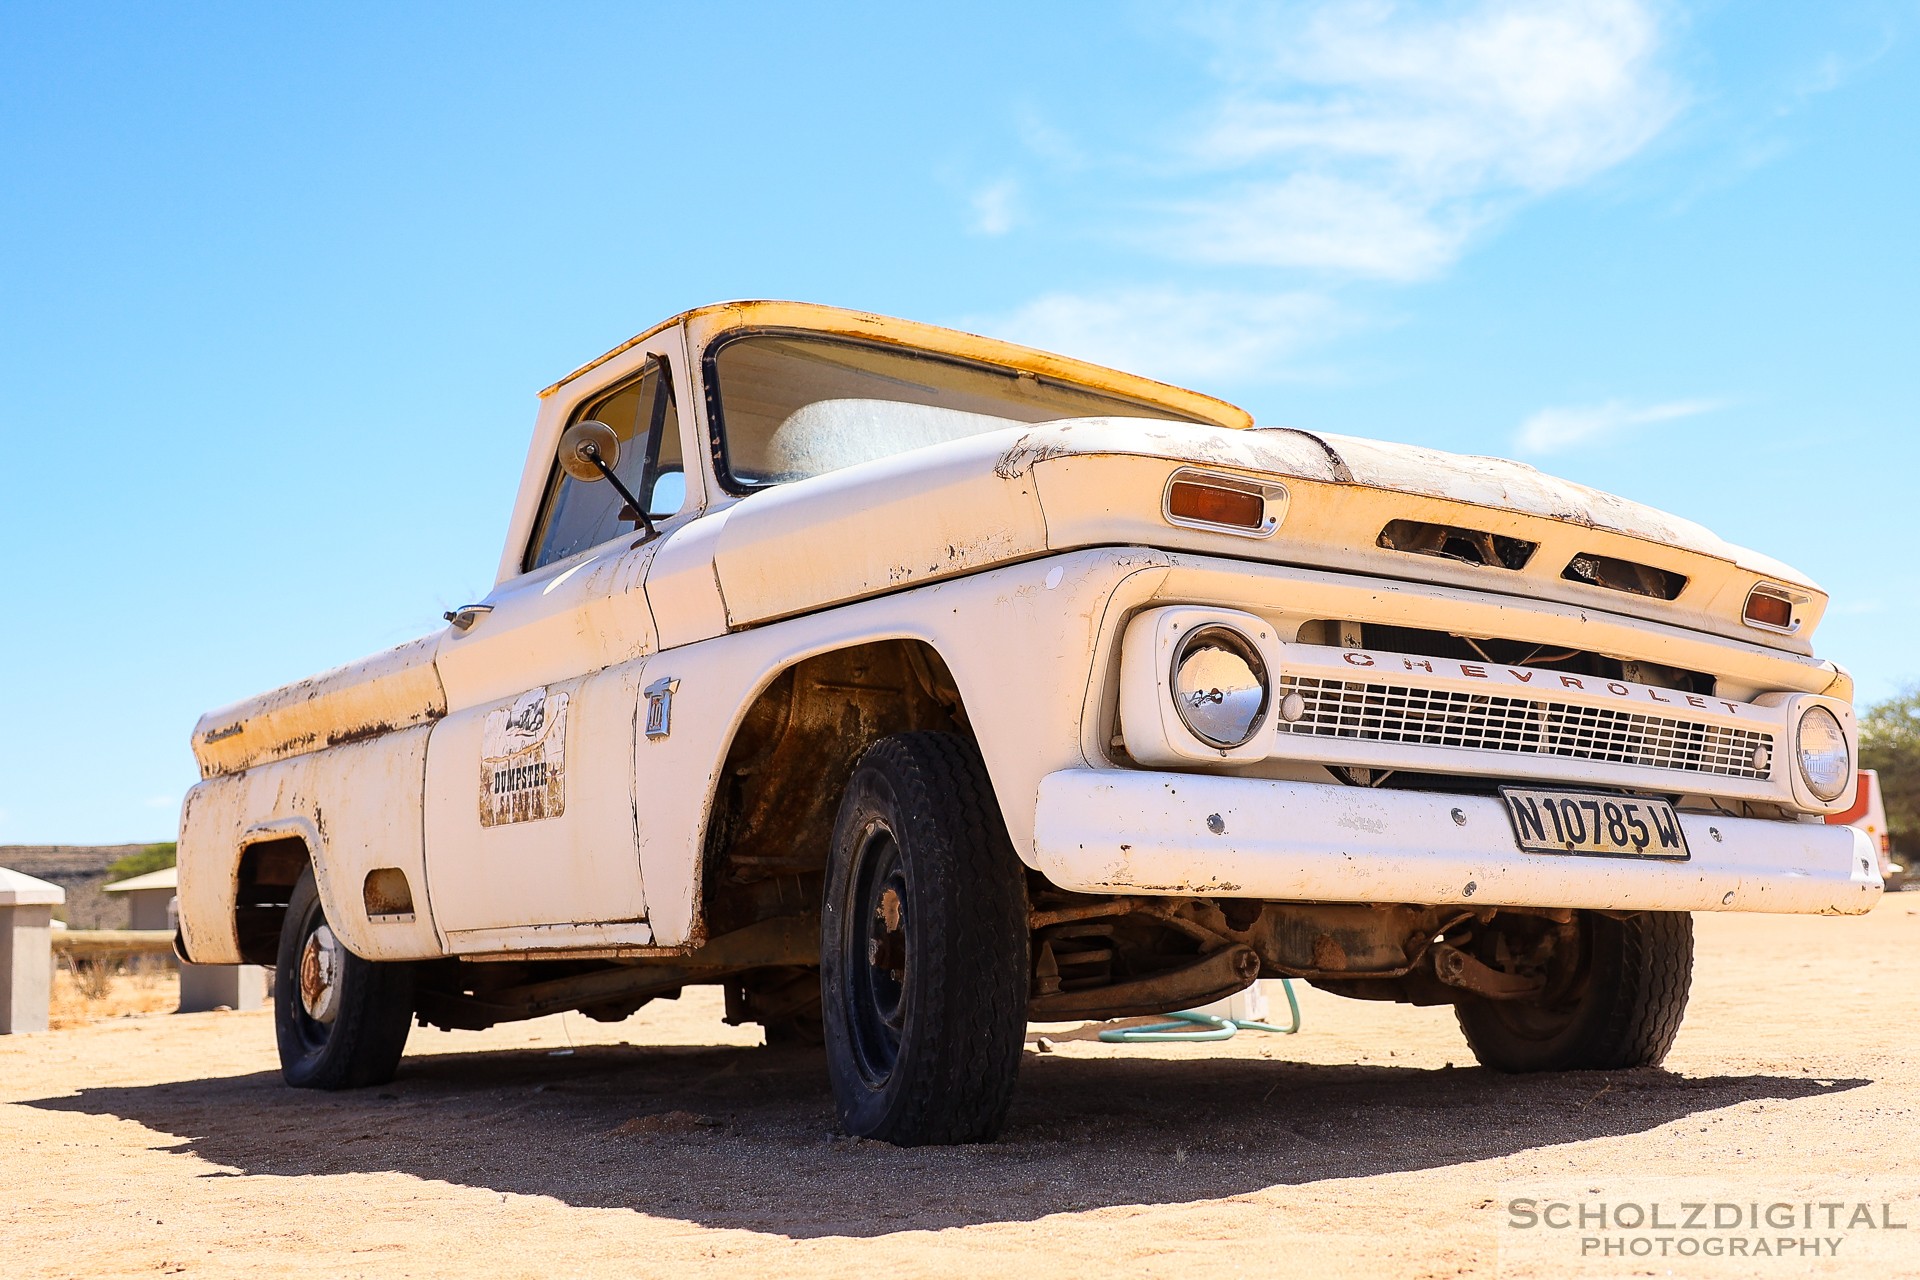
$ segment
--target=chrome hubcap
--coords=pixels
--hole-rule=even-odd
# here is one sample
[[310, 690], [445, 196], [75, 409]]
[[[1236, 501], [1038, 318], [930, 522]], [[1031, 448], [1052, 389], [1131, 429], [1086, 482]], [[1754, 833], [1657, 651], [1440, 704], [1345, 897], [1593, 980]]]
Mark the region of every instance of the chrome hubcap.
[[322, 922], [308, 937], [302, 952], [299, 971], [300, 996], [307, 1016], [317, 1023], [331, 1024], [338, 1013], [338, 983], [340, 964], [340, 948], [329, 927]]

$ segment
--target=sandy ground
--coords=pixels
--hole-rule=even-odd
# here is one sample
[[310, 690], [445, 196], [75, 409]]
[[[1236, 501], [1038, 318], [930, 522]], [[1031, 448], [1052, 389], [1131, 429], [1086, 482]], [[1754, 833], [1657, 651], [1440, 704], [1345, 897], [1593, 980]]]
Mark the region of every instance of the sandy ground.
[[[1121, 1048], [1052, 1028], [1053, 1053], [1031, 1044], [1008, 1136], [993, 1147], [906, 1150], [836, 1137], [819, 1054], [760, 1048], [757, 1030], [724, 1027], [717, 995], [700, 990], [610, 1027], [572, 1015], [474, 1033], [415, 1032], [398, 1080], [384, 1089], [335, 1096], [287, 1091], [276, 1076], [270, 1013], [120, 1016], [40, 1036], [0, 1038], [0, 1266], [8, 1276], [190, 1275], [469, 1276], [1108, 1274], [1313, 1276], [1920, 1275], [1920, 894], [1891, 897], [1864, 919], [1701, 918], [1693, 1007], [1665, 1070], [1513, 1079], [1474, 1068], [1448, 1011], [1354, 1002], [1303, 989], [1304, 1031], [1203, 1046]], [[1609, 1228], [1520, 1227], [1525, 1199], [1617, 1213]], [[1693, 1204], [1712, 1206], [1692, 1231], [1631, 1221], [1682, 1222]], [[1740, 1257], [1673, 1253], [1713, 1238]], [[1777, 1203], [1793, 1227], [1747, 1224]], [[1709, 1231], [1713, 1213], [1740, 1215], [1740, 1226]]]

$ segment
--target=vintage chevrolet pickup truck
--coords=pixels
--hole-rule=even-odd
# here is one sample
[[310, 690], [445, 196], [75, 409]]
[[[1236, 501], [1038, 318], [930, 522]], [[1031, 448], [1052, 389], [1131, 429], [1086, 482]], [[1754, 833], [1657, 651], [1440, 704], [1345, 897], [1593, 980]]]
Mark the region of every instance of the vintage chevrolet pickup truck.
[[844, 1128], [901, 1144], [988, 1140], [1004, 1123], [1028, 1021], [1099, 1019], [1190, 1007], [1278, 975], [1358, 998], [1451, 1004], [1478, 1060], [1506, 1072], [1656, 1064], [1674, 1040], [1691, 980], [1693, 911], [1863, 913], [1882, 892], [1874, 852], [1857, 830], [1824, 822], [1853, 799], [1856, 734], [1849, 676], [1809, 647], [1827, 600], [1806, 577], [1684, 521], [1505, 461], [1255, 425], [1242, 410], [1204, 395], [987, 338], [814, 305], [747, 301], [693, 310], [648, 330], [545, 390], [494, 588], [437, 634], [206, 715], [192, 737], [202, 775], [181, 817], [180, 951], [197, 963], [274, 963], [278, 1047], [289, 1084], [341, 1089], [391, 1077], [412, 1023], [467, 1029], [570, 1009], [613, 1021], [690, 984], [722, 984], [729, 1021], [762, 1023], [769, 1043], [820, 1043]]

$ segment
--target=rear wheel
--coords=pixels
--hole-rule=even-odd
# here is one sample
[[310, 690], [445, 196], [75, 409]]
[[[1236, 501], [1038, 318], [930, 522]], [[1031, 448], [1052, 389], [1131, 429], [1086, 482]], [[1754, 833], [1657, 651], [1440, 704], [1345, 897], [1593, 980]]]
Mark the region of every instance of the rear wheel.
[[829, 855], [822, 930], [822, 1007], [829, 1071], [840, 1120], [848, 1133], [904, 1145], [987, 1141], [998, 1135], [1010, 1104], [1024, 1038], [1028, 982], [1025, 875], [1007, 837], [983, 762], [973, 744], [952, 734], [919, 732], [883, 738], [862, 756], [846, 789]]
[[281, 933], [274, 984], [276, 1035], [284, 1080], [295, 1087], [335, 1090], [381, 1084], [392, 1079], [409, 1033], [413, 1009], [413, 965], [371, 962], [354, 955], [332, 934], [309, 866], [294, 887]]
[[1585, 912], [1579, 921], [1577, 969], [1571, 982], [1555, 985], [1547, 998], [1538, 1000], [1463, 999], [1455, 1012], [1469, 1045], [1480, 1064], [1505, 1072], [1600, 1070], [1659, 1065], [1669, 1051], [1681, 1023], [1689, 995], [1693, 953], [1692, 919], [1688, 913], [1647, 912], [1620, 919]]

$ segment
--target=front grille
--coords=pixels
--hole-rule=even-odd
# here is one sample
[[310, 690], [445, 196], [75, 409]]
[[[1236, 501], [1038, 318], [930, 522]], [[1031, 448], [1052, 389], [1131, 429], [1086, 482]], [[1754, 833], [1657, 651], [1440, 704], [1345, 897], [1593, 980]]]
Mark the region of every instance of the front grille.
[[1297, 692], [1306, 704], [1299, 720], [1277, 722], [1280, 734], [1597, 761], [1742, 779], [1768, 779], [1774, 747], [1774, 734], [1605, 707], [1593, 707], [1547, 699], [1512, 697], [1393, 684], [1288, 676], [1280, 680], [1280, 698]]

